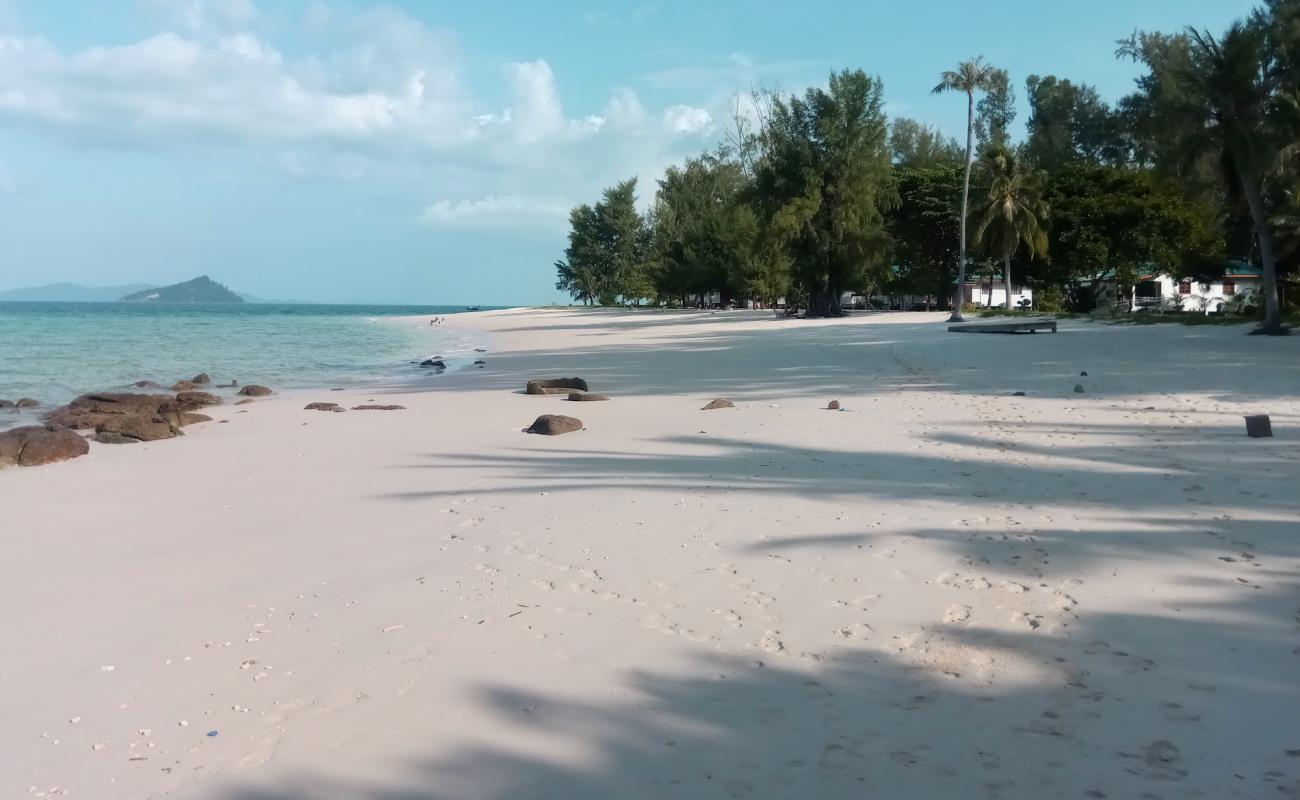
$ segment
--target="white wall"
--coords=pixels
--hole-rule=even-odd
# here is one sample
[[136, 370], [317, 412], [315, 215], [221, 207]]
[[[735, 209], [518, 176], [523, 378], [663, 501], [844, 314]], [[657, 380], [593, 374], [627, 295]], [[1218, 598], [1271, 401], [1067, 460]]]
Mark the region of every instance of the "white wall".
[[[982, 306], [1005, 307], [1006, 292], [1003, 284], [995, 282], [992, 288], [992, 299], [990, 304], [989, 288], [987, 283], [979, 284], [967, 284], [973, 305]], [[1017, 287], [1013, 285], [1011, 297], [1013, 308], [1017, 308], [1022, 300], [1032, 302], [1032, 289], [1025, 287]]]
[[[1180, 292], [1180, 281], [1165, 274], [1154, 279], [1160, 285], [1160, 297], [1166, 304], [1175, 302], [1185, 311], [1200, 312], [1204, 311], [1213, 312], [1234, 296], [1249, 294], [1258, 290], [1260, 282], [1258, 278], [1251, 277], [1228, 279], [1235, 284], [1234, 294], [1224, 294], [1224, 279], [1207, 282], [1190, 281], [1190, 291], [1187, 295]], [[1134, 309], [1147, 305], [1154, 305], [1153, 298], [1138, 297], [1136, 286], [1134, 290]]]

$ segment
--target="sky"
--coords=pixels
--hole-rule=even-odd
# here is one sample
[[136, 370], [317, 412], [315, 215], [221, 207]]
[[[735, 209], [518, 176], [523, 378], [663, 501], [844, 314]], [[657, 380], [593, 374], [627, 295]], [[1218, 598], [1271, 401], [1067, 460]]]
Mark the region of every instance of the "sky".
[[1252, 9], [1252, 0], [1008, 0], [982, 5], [950, 0], [801, 2], [753, 0], [439, 2], [328, 0], [0, 0], [0, 290], [63, 281], [92, 285], [176, 282], [204, 274], [253, 296], [328, 302], [427, 304], [535, 304], [568, 301], [554, 289], [554, 261], [563, 255], [569, 207], [596, 199], [602, 187], [635, 175], [645, 203], [666, 167], [719, 143], [737, 95], [757, 86], [795, 91], [822, 84], [833, 69], [860, 68], [883, 79], [889, 116], [908, 116], [964, 136], [963, 99], [929, 94], [941, 71], [977, 54], [1012, 73], [1025, 123], [1023, 79], [1048, 74], [1092, 84], [1111, 102], [1131, 91], [1137, 67], [1114, 58], [1115, 40], [1136, 29], [1174, 31], [1189, 24], [1217, 31]]

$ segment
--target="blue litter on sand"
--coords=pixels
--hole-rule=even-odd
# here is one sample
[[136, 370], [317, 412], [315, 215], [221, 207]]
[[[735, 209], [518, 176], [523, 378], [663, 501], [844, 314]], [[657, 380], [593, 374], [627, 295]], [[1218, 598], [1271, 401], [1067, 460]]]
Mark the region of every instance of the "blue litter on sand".
[[211, 737], [215, 737], [219, 734], [217, 730], [212, 730], [207, 732], [206, 736]]

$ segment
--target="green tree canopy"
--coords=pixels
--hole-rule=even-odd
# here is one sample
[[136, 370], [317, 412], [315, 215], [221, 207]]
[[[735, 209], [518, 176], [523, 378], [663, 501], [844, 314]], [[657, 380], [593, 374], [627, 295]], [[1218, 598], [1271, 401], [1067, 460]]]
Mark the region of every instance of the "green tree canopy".
[[896, 199], [889, 175], [889, 156], [881, 82], [858, 69], [831, 74], [828, 89], [810, 88], [803, 97], [775, 98], [761, 138], [762, 155], [756, 167], [756, 193], [769, 236], [789, 255], [793, 288], [808, 297], [808, 313], [819, 316], [840, 314], [840, 292], [885, 281], [884, 258], [888, 246], [883, 214]]

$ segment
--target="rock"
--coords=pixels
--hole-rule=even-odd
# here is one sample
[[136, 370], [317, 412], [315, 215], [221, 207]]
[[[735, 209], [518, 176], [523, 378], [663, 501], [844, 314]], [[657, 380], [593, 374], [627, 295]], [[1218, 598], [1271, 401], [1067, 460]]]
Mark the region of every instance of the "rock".
[[238, 388], [239, 384], [237, 380], [232, 379], [229, 383], [225, 384], [218, 385], [217, 389], [218, 388]]
[[210, 393], [201, 391], [185, 391], [177, 394], [176, 399], [178, 407], [183, 411], [191, 411], [205, 407], [221, 405], [223, 401], [218, 397]]
[[1026, 393], [1023, 391], [1015, 391], [1012, 396], [1026, 396]]
[[201, 373], [190, 379], [190, 382], [197, 385], [205, 385], [211, 383], [211, 377], [206, 373]]
[[841, 410], [841, 403], [837, 400], [833, 400], [828, 403], [827, 408], [829, 410]]
[[546, 414], [538, 417], [530, 427], [526, 428], [524, 432], [545, 435], [558, 435], [583, 429], [583, 423], [579, 420], [570, 416]]
[[584, 379], [576, 377], [568, 378], [532, 379], [527, 381], [525, 392], [530, 395], [569, 394], [571, 390], [588, 391], [589, 387]]
[[427, 359], [418, 365], [422, 367], [444, 369], [446, 366], [445, 362], [440, 359]]
[[254, 384], [250, 384], [243, 387], [239, 390], [238, 394], [242, 396], [257, 397], [268, 396], [272, 394], [272, 390], [264, 386]]
[[1082, 384], [1076, 384], [1073, 390], [1076, 393], [1084, 393], [1085, 390]]
[[1088, 372], [1086, 371], [1081, 371], [1080, 374], [1080, 376], [1084, 377], [1088, 376]]
[[181, 435], [180, 428], [182, 424], [181, 414], [186, 412], [177, 412], [175, 418], [161, 420], [143, 415], [125, 415], [107, 419], [95, 427], [96, 433], [113, 433], [143, 441], [153, 441], [166, 439]]
[[0, 409], [12, 409], [16, 407], [15, 401], [0, 399]]
[[488, 351], [484, 348], [476, 348], [475, 347], [474, 352], [481, 353], [486, 352]]
[[313, 402], [305, 405], [304, 410], [310, 410], [334, 412], [343, 412], [346, 410], [337, 403], [329, 402]]
[[134, 383], [133, 385], [138, 388], [160, 389], [164, 388], [161, 385], [153, 381], [147, 380], [141, 380]]
[[206, 415], [187, 411], [182, 411], [179, 415], [180, 426], [185, 426], [205, 422], [211, 422], [212, 418]]
[[250, 398], [247, 398], [236, 401], [235, 405], [245, 405], [250, 404], [256, 401]]
[[191, 381], [185, 380], [181, 380], [172, 385], [171, 390], [175, 392], [190, 391], [196, 389], [198, 385]]
[[15, 403], [15, 407], [21, 409], [27, 409], [39, 407], [41, 403], [37, 400], [32, 398], [20, 398]]
[[22, 466], [39, 466], [78, 457], [89, 452], [89, 444], [82, 436], [71, 430], [56, 426], [25, 426], [0, 432], [0, 468], [17, 465]]
[[380, 410], [384, 411], [401, 410], [405, 410], [405, 407], [401, 405], [389, 404], [361, 404], [363, 405], [354, 406], [352, 410]]
[[103, 423], [110, 420], [139, 416], [152, 420], [177, 424], [180, 408], [175, 398], [165, 394], [105, 393], [93, 393], [80, 396], [67, 405], [56, 408], [45, 415], [46, 421], [57, 426], [75, 429], [96, 429]]
[[96, 433], [93, 438], [96, 442], [104, 444], [131, 444], [140, 443], [140, 440], [122, 435], [119, 433], [106, 431], [104, 432]]
[[1265, 438], [1272, 437], [1271, 423], [1269, 415], [1251, 415], [1244, 417], [1248, 437], [1253, 438]]
[[568, 401], [607, 401], [610, 399], [608, 396], [601, 394], [577, 391], [573, 391], [568, 394]]
[[482, 360], [477, 360], [472, 363], [477, 366], [482, 366], [486, 364], [486, 361]]
[[734, 403], [726, 399], [721, 398], [711, 401], [700, 410], [713, 410], [727, 408], [735, 408]]

